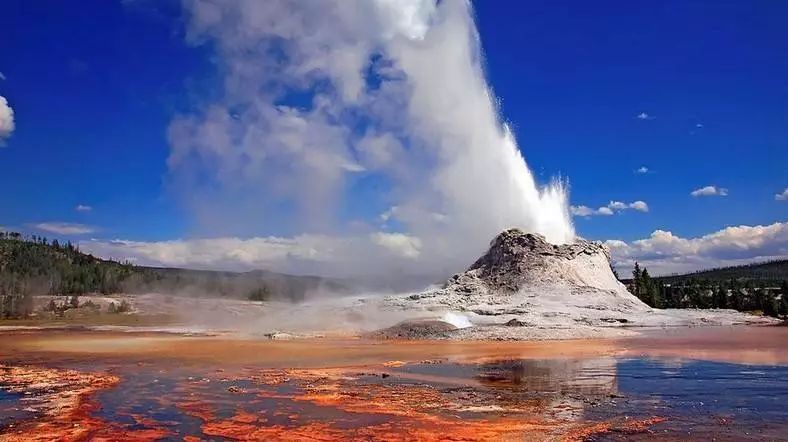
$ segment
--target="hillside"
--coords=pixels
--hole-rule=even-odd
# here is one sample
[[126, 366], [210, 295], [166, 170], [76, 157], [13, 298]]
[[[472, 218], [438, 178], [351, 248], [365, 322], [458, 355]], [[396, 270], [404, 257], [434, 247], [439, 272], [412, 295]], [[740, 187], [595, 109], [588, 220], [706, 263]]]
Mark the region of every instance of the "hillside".
[[674, 284], [693, 280], [708, 281], [722, 281], [737, 280], [741, 282], [746, 282], [750, 281], [762, 285], [780, 286], [781, 282], [788, 279], [788, 260], [778, 260], [761, 263], [756, 263], [738, 266], [710, 269], [686, 274], [665, 276], [653, 278], [663, 283]]
[[191, 296], [216, 296], [255, 300], [274, 299], [298, 301], [310, 293], [324, 290], [342, 293], [348, 290], [343, 281], [313, 276], [297, 276], [266, 271], [238, 272], [226, 272], [137, 266], [110, 260], [104, 260], [82, 252], [70, 243], [61, 244], [38, 237], [24, 238], [14, 233], [0, 233], [0, 295], [28, 293], [34, 295], [57, 294], [69, 295], [88, 293], [128, 293], [132, 294], [153, 292]]

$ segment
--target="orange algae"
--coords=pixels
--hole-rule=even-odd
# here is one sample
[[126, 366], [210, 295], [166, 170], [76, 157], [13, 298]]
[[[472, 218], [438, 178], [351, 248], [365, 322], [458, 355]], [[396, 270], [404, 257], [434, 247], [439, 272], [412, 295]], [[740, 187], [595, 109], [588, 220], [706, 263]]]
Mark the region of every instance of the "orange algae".
[[127, 441], [156, 440], [170, 435], [169, 431], [159, 428], [147, 428], [131, 430], [116, 426], [90, 415], [99, 407], [89, 398], [93, 393], [116, 385], [119, 381], [119, 377], [106, 373], [87, 373], [78, 371], [27, 366], [16, 366], [0, 365], [0, 383], [9, 391], [24, 394], [34, 400], [31, 408], [41, 415], [38, 419], [24, 422], [4, 434], [0, 434], [0, 441], [80, 441], [84, 440], [101, 441]]
[[668, 419], [661, 417], [654, 417], [650, 418], [637, 420], [631, 420], [620, 424], [616, 424], [612, 422], [601, 422], [576, 428], [570, 431], [563, 439], [565, 442], [583, 441], [595, 436], [599, 436], [612, 433], [629, 434], [634, 434], [646, 432], [652, 426], [666, 421]]
[[[781, 330], [755, 328], [743, 330], [747, 339], [732, 340], [732, 345], [713, 343], [733, 332], [723, 329], [612, 341], [583, 341], [508, 343], [479, 342], [457, 343], [334, 341], [275, 342], [145, 335], [142, 339], [124, 334], [129, 346], [112, 347], [113, 333], [93, 332], [86, 348], [76, 351], [80, 337], [88, 333], [36, 333], [0, 341], [0, 383], [37, 394], [41, 416], [36, 422], [22, 421], [3, 429], [0, 440], [152, 440], [177, 436], [163, 427], [175, 424], [132, 415], [136, 429], [94, 417], [97, 406], [92, 393], [116, 385], [120, 380], [111, 373], [93, 373], [10, 365], [10, 361], [46, 361], [53, 364], [107, 360], [114, 364], [137, 364], [145, 371], [156, 367], [160, 358], [184, 362], [194, 376], [172, 388], [179, 396], [145, 398], [163, 406], [176, 405], [185, 414], [200, 420], [187, 430], [196, 434], [179, 436], [190, 442], [218, 437], [240, 440], [305, 440], [328, 441], [353, 439], [392, 440], [585, 440], [606, 435], [618, 436], [646, 432], [665, 418], [583, 422], [583, 398], [616, 394], [614, 382], [601, 385], [596, 379], [572, 379], [571, 390], [577, 397], [519, 395], [531, 389], [531, 378], [515, 379], [510, 366], [482, 367], [472, 377], [447, 370], [410, 370], [408, 364], [474, 364], [512, 359], [551, 358], [566, 359], [611, 356], [657, 356], [755, 362], [784, 361], [784, 340], [772, 339], [761, 345], [760, 338], [773, 335]], [[57, 397], [48, 399], [39, 385], [58, 380]], [[74, 344], [63, 352], [55, 349], [59, 342]], [[43, 404], [65, 404], [51, 411]], [[546, 382], [540, 372], [533, 379]], [[261, 367], [303, 367], [265, 369]]]
[[[259, 392], [257, 397], [276, 398], [307, 403], [329, 410], [349, 413], [358, 417], [350, 419], [357, 425], [340, 425], [341, 418], [331, 418], [298, 423], [301, 419], [310, 417], [297, 414], [289, 414], [290, 425], [271, 424], [256, 415], [240, 410], [230, 419], [213, 419], [211, 413], [204, 413], [202, 430], [205, 435], [243, 440], [294, 441], [298, 440], [331, 441], [354, 439], [367, 439], [387, 441], [416, 440], [455, 440], [459, 441], [517, 439], [544, 439], [556, 436], [562, 428], [562, 424], [532, 415], [515, 412], [510, 416], [486, 415], [470, 418], [457, 414], [466, 404], [458, 403], [437, 389], [428, 385], [380, 384], [359, 383], [351, 370], [343, 369], [326, 370], [265, 370], [249, 377], [262, 385], [280, 385], [288, 382], [294, 387], [290, 393]], [[183, 404], [184, 409], [193, 405]]]

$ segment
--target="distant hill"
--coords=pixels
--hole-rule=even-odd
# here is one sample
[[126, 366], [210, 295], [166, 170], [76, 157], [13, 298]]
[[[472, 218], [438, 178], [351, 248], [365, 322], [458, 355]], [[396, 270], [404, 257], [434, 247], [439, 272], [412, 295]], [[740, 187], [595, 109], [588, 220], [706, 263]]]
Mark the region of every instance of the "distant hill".
[[337, 279], [305, 275], [293, 275], [261, 270], [246, 272], [230, 272], [173, 268], [134, 267], [141, 272], [141, 276], [135, 276], [126, 283], [124, 293], [146, 293], [153, 292], [179, 294], [193, 296], [217, 296], [258, 300], [273, 299], [296, 301], [303, 300], [307, 295], [323, 292], [335, 294], [350, 293], [349, 284]]
[[773, 261], [736, 266], [711, 269], [686, 274], [665, 276], [653, 278], [663, 283], [674, 284], [691, 280], [712, 281], [728, 281], [732, 279], [744, 282], [750, 281], [759, 283], [759, 285], [770, 284], [775, 286], [779, 286], [781, 282], [788, 279], [788, 260], [777, 260]]
[[295, 276], [267, 271], [229, 272], [135, 266], [131, 264], [101, 259], [82, 252], [70, 243], [62, 243], [35, 236], [24, 238], [15, 232], [0, 232], [0, 295], [28, 293], [33, 295], [46, 294], [121, 293], [146, 293], [153, 292], [193, 296], [215, 296], [262, 300], [266, 299], [301, 300], [310, 293], [322, 291], [337, 293], [349, 292], [347, 285], [341, 280], [312, 276]]

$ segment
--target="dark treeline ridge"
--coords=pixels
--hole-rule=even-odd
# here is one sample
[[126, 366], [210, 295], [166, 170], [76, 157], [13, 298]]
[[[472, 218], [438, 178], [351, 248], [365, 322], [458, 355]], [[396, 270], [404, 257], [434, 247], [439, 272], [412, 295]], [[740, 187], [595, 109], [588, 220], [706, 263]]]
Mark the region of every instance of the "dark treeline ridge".
[[772, 261], [720, 268], [715, 268], [703, 270], [686, 274], [662, 276], [655, 279], [668, 284], [675, 284], [693, 280], [718, 281], [728, 281], [732, 279], [738, 280], [742, 282], [752, 281], [755, 285], [764, 285], [779, 286], [783, 281], [788, 280], [788, 260], [774, 260]]
[[664, 308], [732, 309], [740, 311], [759, 311], [768, 316], [786, 318], [788, 314], [788, 277], [782, 280], [778, 279], [780, 269], [785, 269], [787, 261], [776, 261], [768, 263], [717, 269], [690, 274], [656, 278], [651, 277], [646, 268], [642, 268], [636, 263], [630, 280], [624, 280], [629, 290], [640, 299], [651, 307]]
[[273, 299], [295, 301], [302, 300], [308, 292], [323, 290], [337, 293], [346, 292], [347, 288], [339, 281], [313, 276], [296, 276], [264, 271], [257, 271], [241, 273], [137, 266], [132, 263], [101, 259], [82, 252], [70, 242], [63, 243], [34, 235], [26, 237], [16, 232], [0, 232], [0, 318], [28, 316], [31, 312], [33, 295], [53, 295], [76, 296], [91, 293], [111, 294], [116, 293], [136, 294], [145, 293], [160, 293], [191, 296], [217, 296], [241, 299], [264, 300]]

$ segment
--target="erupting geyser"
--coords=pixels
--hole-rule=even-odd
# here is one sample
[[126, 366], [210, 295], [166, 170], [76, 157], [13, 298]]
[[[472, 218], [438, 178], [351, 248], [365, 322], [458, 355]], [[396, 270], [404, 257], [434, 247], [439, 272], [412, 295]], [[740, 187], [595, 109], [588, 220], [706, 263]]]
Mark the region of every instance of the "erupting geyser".
[[[490, 237], [509, 227], [519, 227], [526, 231], [542, 234], [549, 242], [560, 244], [574, 241], [574, 234], [565, 186], [558, 180], [543, 188], [537, 184], [520, 151], [509, 127], [501, 122], [495, 97], [486, 80], [482, 65], [481, 42], [473, 18], [470, 2], [440, 2], [431, 15], [423, 18], [427, 25], [423, 34], [406, 39], [393, 39], [389, 44], [391, 60], [406, 74], [412, 91], [407, 110], [411, 123], [410, 134], [417, 144], [424, 141], [437, 152], [438, 162], [431, 184], [437, 197], [432, 207], [438, 207], [447, 217], [447, 223], [442, 228], [452, 232], [452, 238], [473, 242], [478, 251]], [[399, 206], [419, 204], [419, 199], [409, 198]], [[422, 226], [415, 223], [407, 223], [412, 231], [418, 233]]]
[[[212, 235], [264, 234], [273, 213], [285, 206], [294, 244], [284, 263], [266, 261], [270, 257], [262, 252], [253, 266], [291, 272], [339, 273], [350, 268], [362, 274], [386, 274], [395, 269], [404, 274], [438, 274], [457, 267], [479, 253], [492, 236], [512, 226], [541, 234], [551, 243], [562, 244], [575, 240], [565, 185], [557, 181], [543, 187], [536, 182], [518, 147], [513, 134], [500, 117], [497, 101], [485, 77], [481, 44], [469, 1], [401, 0], [296, 2], [277, 8], [278, 2], [244, 2], [217, 0], [209, 2], [187, 2], [191, 42], [211, 41], [224, 75], [225, 95], [199, 113], [178, 116], [171, 124], [169, 169], [174, 187], [182, 189], [200, 224]], [[340, 216], [360, 204], [364, 214], [373, 206], [382, 210], [361, 221]], [[240, 259], [228, 251], [228, 260]], [[293, 102], [292, 96], [310, 97]]]

